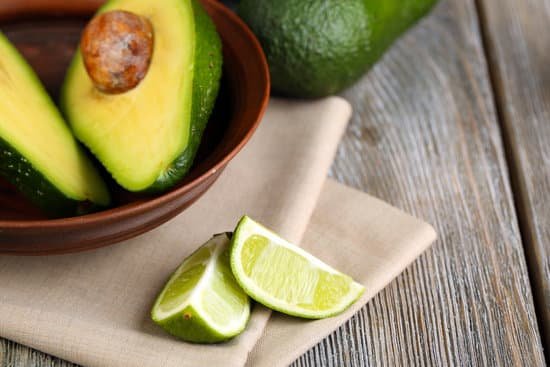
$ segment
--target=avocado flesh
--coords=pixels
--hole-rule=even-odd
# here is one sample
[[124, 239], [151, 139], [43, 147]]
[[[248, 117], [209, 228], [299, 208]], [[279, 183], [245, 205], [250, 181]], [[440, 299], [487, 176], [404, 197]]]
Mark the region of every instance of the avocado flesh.
[[5, 36], [0, 33], [0, 175], [15, 186], [31, 201], [52, 217], [58, 217], [75, 215], [97, 206], [107, 206], [110, 201], [109, 194], [106, 187], [97, 171], [80, 147], [32, 69]]
[[69, 69], [62, 93], [62, 105], [75, 134], [96, 156], [121, 186], [130, 191], [162, 192], [176, 184], [190, 168], [216, 97], [221, 73], [221, 44], [213, 24], [199, 4], [189, 0], [110, 0], [98, 11], [125, 10], [146, 17], [152, 25], [154, 32], [154, 47], [149, 69], [144, 79], [133, 89], [121, 94], [104, 94], [95, 88], [84, 67], [81, 54], [77, 52]]

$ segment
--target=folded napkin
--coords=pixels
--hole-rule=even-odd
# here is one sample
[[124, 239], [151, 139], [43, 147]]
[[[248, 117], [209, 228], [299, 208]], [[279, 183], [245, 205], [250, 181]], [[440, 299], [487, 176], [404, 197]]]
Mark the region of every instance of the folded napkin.
[[[435, 234], [431, 227], [367, 195], [326, 180], [326, 175], [352, 110], [345, 100], [334, 97], [312, 102], [271, 101], [264, 120], [253, 138], [201, 200], [171, 221], [148, 233], [114, 246], [77, 254], [29, 258], [0, 256], [0, 336], [86, 366], [280, 366], [288, 364], [346, 320], [398, 274], [433, 242]], [[364, 296], [343, 315], [319, 321], [306, 321], [274, 313], [269, 323], [270, 311], [260, 305], [255, 305], [247, 330], [237, 338], [219, 345], [197, 345], [181, 342], [166, 334], [150, 321], [149, 311], [155, 298], [169, 276], [182, 260], [214, 233], [232, 230], [240, 217], [245, 213], [272, 228], [290, 241], [301, 243], [311, 252], [333, 266], [351, 275], [367, 287]]]

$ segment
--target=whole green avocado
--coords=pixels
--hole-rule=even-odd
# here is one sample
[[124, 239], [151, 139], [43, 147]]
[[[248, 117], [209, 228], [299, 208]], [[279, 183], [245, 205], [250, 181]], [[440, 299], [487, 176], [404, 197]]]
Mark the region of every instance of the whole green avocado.
[[238, 9], [238, 13], [254, 32], [262, 45], [270, 67], [273, 91], [281, 95], [293, 97], [306, 98], [324, 97], [339, 92], [352, 84], [378, 61], [388, 47], [404, 32], [430, 11], [438, 0], [247, 0], [241, 0]]

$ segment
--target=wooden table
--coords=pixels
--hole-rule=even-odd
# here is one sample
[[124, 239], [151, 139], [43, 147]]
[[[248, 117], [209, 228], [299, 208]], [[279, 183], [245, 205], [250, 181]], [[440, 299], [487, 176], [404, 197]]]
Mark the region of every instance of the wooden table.
[[[397, 43], [371, 73], [343, 95], [354, 104], [355, 113], [330, 174], [340, 181], [368, 192], [426, 220], [435, 226], [441, 236], [436, 244], [347, 323], [295, 362], [294, 366], [383, 366], [430, 365], [545, 366], [543, 346], [550, 347], [550, 129], [550, 0], [443, 0], [432, 15]], [[0, 366], [73, 366], [69, 363], [3, 339], [0, 343]]]

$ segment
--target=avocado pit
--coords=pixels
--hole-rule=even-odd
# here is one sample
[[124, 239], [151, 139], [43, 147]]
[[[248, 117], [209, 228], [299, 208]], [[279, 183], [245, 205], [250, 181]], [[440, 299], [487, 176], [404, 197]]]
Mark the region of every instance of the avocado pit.
[[154, 39], [153, 25], [144, 17], [127, 11], [116, 10], [99, 14], [90, 21], [84, 30], [81, 39], [80, 48], [86, 70], [95, 87], [102, 92], [109, 94], [123, 93], [136, 87], [146, 75], [152, 58]]

